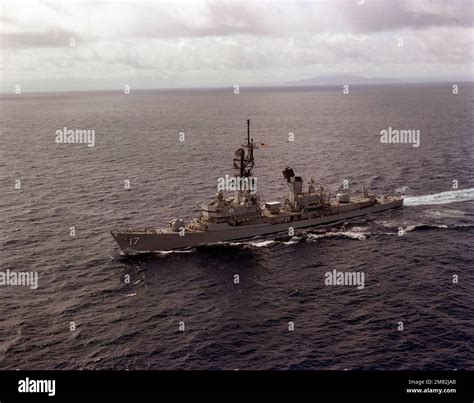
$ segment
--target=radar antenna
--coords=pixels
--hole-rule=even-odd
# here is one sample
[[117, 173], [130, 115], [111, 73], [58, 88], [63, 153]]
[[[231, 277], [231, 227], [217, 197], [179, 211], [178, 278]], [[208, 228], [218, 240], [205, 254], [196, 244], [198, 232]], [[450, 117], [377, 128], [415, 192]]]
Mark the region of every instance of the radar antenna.
[[254, 143], [253, 139], [250, 138], [250, 121], [251, 120], [247, 119], [247, 142], [240, 147], [235, 153], [233, 163], [233, 168], [237, 171], [240, 178], [251, 178], [253, 174], [254, 162], [253, 149], [257, 148]]

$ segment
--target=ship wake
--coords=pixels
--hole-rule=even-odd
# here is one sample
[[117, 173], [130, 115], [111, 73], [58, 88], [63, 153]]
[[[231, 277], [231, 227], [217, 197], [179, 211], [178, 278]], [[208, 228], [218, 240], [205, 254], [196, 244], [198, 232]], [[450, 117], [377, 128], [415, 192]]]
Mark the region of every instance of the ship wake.
[[430, 195], [414, 196], [404, 196], [404, 205], [407, 206], [435, 205], [438, 204], [447, 204], [457, 202], [471, 201], [474, 200], [474, 188], [468, 188], [470, 189], [465, 189], [449, 191], [439, 193]]
[[251, 248], [265, 248], [272, 247], [276, 245], [291, 245], [303, 242], [313, 242], [327, 238], [335, 238], [355, 240], [364, 240], [372, 235], [365, 227], [354, 227], [349, 229], [326, 231], [314, 231], [309, 230], [303, 231], [299, 231], [293, 236], [289, 238], [288, 237], [266, 238], [259, 238], [246, 241], [239, 241], [219, 242], [212, 245], [216, 246], [225, 246]]

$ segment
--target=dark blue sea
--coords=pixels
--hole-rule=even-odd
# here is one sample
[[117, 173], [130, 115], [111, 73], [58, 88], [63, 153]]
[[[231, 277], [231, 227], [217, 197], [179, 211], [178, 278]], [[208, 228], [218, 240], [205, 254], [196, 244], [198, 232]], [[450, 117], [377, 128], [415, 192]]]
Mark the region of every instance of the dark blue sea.
[[[473, 84], [461, 83], [456, 96], [449, 84], [353, 86], [345, 96], [340, 87], [241, 89], [237, 96], [231, 89], [158, 91], [53, 93], [1, 96], [0, 172], [1, 176], [0, 271], [38, 272], [38, 287], [0, 285], [0, 369], [474, 369], [474, 255]], [[366, 185], [373, 193], [406, 195], [405, 207], [321, 228], [298, 230], [293, 237], [283, 235], [207, 246], [189, 250], [128, 257], [121, 255], [109, 232], [116, 227], [161, 227], [174, 217], [189, 219], [197, 213], [193, 203], [215, 196], [217, 178], [232, 173], [232, 157], [246, 136], [246, 118], [251, 120], [252, 138], [265, 145], [257, 149], [255, 171], [262, 200], [274, 200], [288, 193], [281, 171], [287, 166], [335, 193], [347, 179], [351, 192], [358, 193]], [[55, 143], [55, 132], [64, 128], [95, 130], [95, 146]], [[325, 273], [334, 270], [364, 272], [365, 288], [325, 285]], [[420, 130], [420, 145], [380, 143], [380, 131], [388, 128]], [[294, 133], [294, 142], [288, 141], [288, 133]], [[178, 141], [182, 131], [186, 141]], [[123, 186], [128, 179], [130, 191]]]

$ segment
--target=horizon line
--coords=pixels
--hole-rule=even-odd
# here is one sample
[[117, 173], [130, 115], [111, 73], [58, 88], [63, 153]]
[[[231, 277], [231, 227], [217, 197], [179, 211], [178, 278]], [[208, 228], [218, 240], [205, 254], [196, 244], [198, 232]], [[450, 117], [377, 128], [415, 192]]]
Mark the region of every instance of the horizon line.
[[[323, 87], [336, 87], [344, 85], [359, 86], [392, 86], [401, 84], [406, 85], [412, 84], [417, 85], [442, 84], [474, 83], [474, 78], [468, 79], [460, 79], [462, 80], [440, 81], [409, 81], [412, 79], [407, 79], [407, 81], [402, 80], [394, 82], [362, 83], [350, 83], [350, 82], [334, 84], [295, 84], [295, 81], [287, 84], [283, 83], [277, 84], [261, 84], [239, 85], [239, 88], [255, 89], [286, 88], [300, 88]], [[123, 93], [123, 89], [76, 89], [72, 90], [56, 90], [34, 91], [23, 91], [16, 95], [14, 91], [8, 92], [0, 91], [0, 96], [8, 95], [19, 96], [22, 94], [46, 94], [65, 93], [110, 92], [118, 92]], [[170, 87], [148, 88], [130, 88], [130, 94], [124, 94], [129, 96], [135, 91], [172, 91], [207, 90], [225, 90], [234, 89], [233, 85], [227, 86], [188, 87]]]

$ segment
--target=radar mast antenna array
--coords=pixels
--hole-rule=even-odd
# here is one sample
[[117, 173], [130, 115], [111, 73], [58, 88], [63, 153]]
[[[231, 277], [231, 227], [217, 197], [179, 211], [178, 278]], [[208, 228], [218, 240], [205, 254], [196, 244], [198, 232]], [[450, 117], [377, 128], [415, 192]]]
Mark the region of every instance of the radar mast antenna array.
[[240, 178], [251, 178], [253, 174], [254, 162], [254, 158], [253, 151], [255, 147], [254, 142], [250, 137], [250, 121], [251, 120], [247, 119], [247, 143], [242, 145], [235, 153], [234, 158], [233, 168], [238, 172]]

